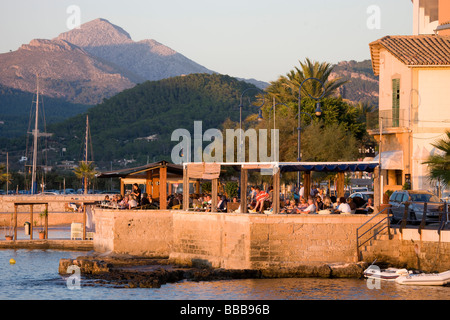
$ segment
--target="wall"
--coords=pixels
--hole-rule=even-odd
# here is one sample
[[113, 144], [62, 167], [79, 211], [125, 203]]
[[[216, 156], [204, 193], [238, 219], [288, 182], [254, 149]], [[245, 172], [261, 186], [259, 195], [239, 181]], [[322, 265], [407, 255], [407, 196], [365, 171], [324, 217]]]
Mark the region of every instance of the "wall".
[[112, 251], [118, 253], [139, 256], [167, 256], [174, 262], [188, 264], [202, 264], [214, 267], [233, 269], [293, 267], [308, 264], [340, 262], [356, 262], [356, 228], [368, 220], [368, 216], [350, 215], [318, 215], [304, 216], [240, 214], [194, 213], [179, 211], [117, 211], [99, 209], [95, 211], [96, 234], [94, 238], [94, 247], [96, 251], [103, 252]]
[[435, 230], [422, 230], [422, 234], [419, 234], [418, 229], [404, 229], [402, 234], [398, 229], [392, 229], [393, 237], [390, 241], [385, 235], [374, 242], [363, 254], [364, 260], [369, 262], [375, 260], [387, 262], [400, 267], [404, 267], [408, 269], [417, 269], [429, 272], [442, 272], [450, 270], [450, 230], [443, 230], [440, 234]]

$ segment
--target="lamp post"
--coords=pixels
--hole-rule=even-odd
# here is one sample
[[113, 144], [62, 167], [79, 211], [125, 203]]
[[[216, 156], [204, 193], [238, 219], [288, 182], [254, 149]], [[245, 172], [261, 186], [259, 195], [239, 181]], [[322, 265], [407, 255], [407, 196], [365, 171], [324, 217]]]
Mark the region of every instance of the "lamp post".
[[[311, 77], [302, 81], [299, 88], [298, 109], [298, 128], [297, 126], [298, 134], [298, 156], [297, 161], [300, 162], [301, 160], [301, 113], [302, 115], [301, 108], [301, 95], [302, 87], [305, 82], [310, 80], [314, 80], [320, 83], [322, 87], [323, 91], [322, 95], [318, 98], [314, 97], [308, 92], [308, 94], [311, 98], [316, 100], [317, 101], [316, 105], [316, 109], [315, 112], [316, 116], [320, 116], [322, 113], [321, 106], [319, 100], [323, 98], [325, 94], [325, 87], [321, 80], [318, 79], [313, 77]], [[300, 189], [300, 171], [298, 171], [297, 184], [297, 185]]]
[[[262, 104], [257, 107], [261, 110], [259, 110], [258, 121], [262, 120], [262, 116], [261, 107], [264, 106], [265, 102], [264, 93], [263, 91], [255, 87], [251, 88], [248, 88], [244, 90], [240, 98], [240, 106], [239, 104], [240, 112], [240, 122], [239, 141], [239, 155], [242, 155], [242, 143], [243, 145], [242, 138], [242, 108], [244, 107], [243, 102], [243, 98], [246, 92], [253, 90], [259, 91], [262, 95], [263, 99]], [[245, 154], [244, 156], [244, 163], [245, 161]]]

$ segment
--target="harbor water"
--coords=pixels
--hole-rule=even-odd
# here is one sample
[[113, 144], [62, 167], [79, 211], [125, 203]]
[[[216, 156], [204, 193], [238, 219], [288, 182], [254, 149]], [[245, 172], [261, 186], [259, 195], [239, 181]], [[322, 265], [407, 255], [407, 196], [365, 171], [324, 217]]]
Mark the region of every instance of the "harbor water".
[[128, 289], [97, 285], [90, 283], [81, 276], [79, 288], [75, 290], [69, 284], [66, 277], [61, 276], [58, 272], [59, 260], [63, 258], [75, 258], [87, 253], [79, 252], [48, 250], [0, 250], [0, 300], [7, 300], [181, 300], [333, 300], [450, 300], [450, 286], [438, 287], [404, 286], [389, 282], [382, 282], [380, 288], [371, 288], [365, 279], [317, 279], [313, 278], [299, 279], [295, 278], [283, 279], [257, 279], [195, 282], [187, 281], [166, 284], [158, 288], [145, 288]]

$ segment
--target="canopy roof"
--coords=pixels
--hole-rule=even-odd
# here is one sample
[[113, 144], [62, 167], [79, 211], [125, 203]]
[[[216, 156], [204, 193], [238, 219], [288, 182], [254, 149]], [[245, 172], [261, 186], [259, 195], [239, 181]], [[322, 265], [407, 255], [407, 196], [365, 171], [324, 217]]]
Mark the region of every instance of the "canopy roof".
[[166, 166], [168, 175], [172, 175], [183, 176], [183, 166], [170, 163], [166, 161], [161, 161], [134, 168], [129, 168], [113, 171], [101, 173], [96, 177], [101, 178], [113, 178], [120, 177], [118, 178], [135, 177], [141, 177], [139, 176], [145, 177], [147, 172], [151, 170], [156, 170]]

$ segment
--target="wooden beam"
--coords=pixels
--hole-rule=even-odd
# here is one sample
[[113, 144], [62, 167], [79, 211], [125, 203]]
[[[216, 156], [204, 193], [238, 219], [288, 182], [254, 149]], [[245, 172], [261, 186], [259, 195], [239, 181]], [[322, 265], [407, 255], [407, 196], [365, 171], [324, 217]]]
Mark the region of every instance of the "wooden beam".
[[279, 168], [275, 168], [276, 171], [273, 176], [273, 193], [272, 200], [273, 214], [278, 214], [280, 211], [280, 172]]
[[218, 194], [218, 179], [212, 179], [212, 185], [211, 189], [212, 195], [211, 208], [211, 212], [215, 212], [215, 211], [217, 208], [218, 200], [217, 202]]
[[345, 195], [345, 185], [344, 187], [345, 181], [345, 176], [344, 172], [338, 172], [337, 182], [336, 189], [337, 198], [344, 197]]
[[160, 208], [162, 210], [166, 210], [167, 208], [167, 167], [164, 166], [160, 168], [159, 192], [159, 196]]
[[45, 239], [48, 239], [48, 204], [49, 203], [45, 204], [45, 213], [46, 211], [45, 220]]
[[311, 188], [311, 172], [304, 172], [304, 198], [307, 200], [310, 194]]
[[183, 209], [184, 211], [188, 211], [189, 209], [189, 179], [187, 166], [186, 165], [183, 169]]
[[247, 213], [247, 190], [248, 174], [248, 170], [241, 167], [241, 177], [240, 184], [241, 182], [240, 189], [240, 213]]
[[[13, 217], [14, 223], [14, 240], [17, 240], [17, 210], [18, 206], [16, 205], [14, 205], [14, 219]], [[31, 221], [31, 223], [30, 230], [33, 230], [31, 229], [32, 223]]]
[[87, 239], [86, 238], [86, 219], [87, 221], [86, 217], [87, 213], [86, 214], [87, 209], [86, 211], [86, 206], [83, 202], [82, 206], [83, 204], [83, 240]]
[[34, 205], [30, 204], [30, 220], [31, 224], [30, 229], [30, 240], [34, 239], [33, 238], [33, 206]]

